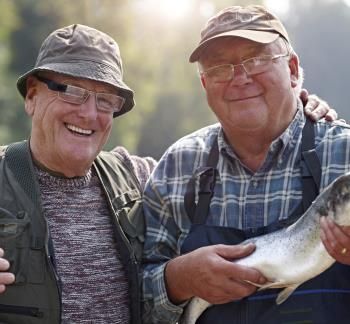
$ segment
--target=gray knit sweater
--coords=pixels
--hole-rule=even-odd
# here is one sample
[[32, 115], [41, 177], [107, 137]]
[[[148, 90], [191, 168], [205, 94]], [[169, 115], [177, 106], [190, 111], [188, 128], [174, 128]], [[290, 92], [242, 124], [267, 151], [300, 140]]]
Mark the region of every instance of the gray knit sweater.
[[[57, 270], [58, 275], [62, 283], [62, 317], [63, 323], [128, 323], [130, 319], [128, 281], [120, 257], [120, 252], [113, 235], [113, 231], [107, 202], [96, 173], [93, 167], [84, 177], [68, 178], [59, 177], [45, 170], [36, 167], [42, 197], [44, 214], [48, 222], [50, 233], [53, 240]], [[155, 161], [149, 157], [144, 159], [134, 156], [130, 156], [124, 148], [119, 147], [115, 150], [134, 171], [138, 177], [143, 187], [151, 171], [155, 165]]]

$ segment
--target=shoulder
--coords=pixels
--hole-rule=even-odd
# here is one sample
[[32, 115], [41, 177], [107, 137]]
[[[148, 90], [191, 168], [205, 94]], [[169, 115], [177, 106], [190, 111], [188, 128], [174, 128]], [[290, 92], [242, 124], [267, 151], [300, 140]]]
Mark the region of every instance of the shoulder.
[[348, 141], [350, 140], [350, 125], [340, 121], [329, 122], [322, 120], [318, 122], [317, 121], [315, 128], [315, 135], [316, 144], [319, 143], [326, 141], [333, 141], [337, 140]]
[[117, 158], [133, 172], [136, 176], [140, 182], [143, 187], [148, 178], [156, 165], [157, 161], [151, 157], [142, 157], [135, 155], [130, 154], [126, 148], [121, 146], [118, 146], [108, 153]]
[[173, 144], [166, 150], [165, 155], [179, 155], [179, 154], [185, 158], [195, 155], [202, 154], [209, 151], [221, 128], [219, 123], [202, 128], [196, 131], [181, 138]]
[[181, 138], [169, 147], [161, 158], [153, 175], [158, 179], [175, 178], [192, 175], [193, 171], [204, 162], [217, 136], [220, 129], [221, 129], [219, 124], [215, 124], [203, 128]]
[[344, 123], [338, 121], [334, 122], [326, 122], [317, 122], [316, 125], [315, 139], [316, 151], [321, 163], [322, 173], [322, 181], [321, 185], [324, 187], [337, 177], [345, 173], [350, 171], [350, 126]]

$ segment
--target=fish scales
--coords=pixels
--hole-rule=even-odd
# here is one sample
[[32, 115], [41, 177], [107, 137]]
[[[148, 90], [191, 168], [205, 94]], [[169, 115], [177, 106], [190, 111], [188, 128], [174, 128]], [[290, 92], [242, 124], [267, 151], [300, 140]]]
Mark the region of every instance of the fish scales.
[[[324, 189], [304, 214], [293, 224], [283, 229], [264, 235], [249, 239], [240, 244], [254, 243], [256, 247], [255, 251], [247, 257], [235, 260], [234, 262], [241, 265], [252, 267], [260, 271], [268, 280], [268, 284], [260, 286], [259, 290], [277, 288], [284, 288], [277, 297], [276, 303], [280, 304], [286, 300], [298, 286], [323, 272], [332, 265], [335, 261], [327, 252], [320, 238], [320, 216], [326, 216], [332, 218], [338, 225], [350, 225], [350, 172], [334, 180], [329, 186]], [[195, 324], [196, 320], [207, 307], [212, 305], [199, 297], [193, 297], [186, 309], [180, 323], [185, 324]]]

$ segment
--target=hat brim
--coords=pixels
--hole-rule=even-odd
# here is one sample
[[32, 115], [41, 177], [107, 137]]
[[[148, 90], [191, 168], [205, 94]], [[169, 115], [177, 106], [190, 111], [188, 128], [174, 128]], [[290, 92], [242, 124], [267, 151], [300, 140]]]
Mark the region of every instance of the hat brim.
[[21, 95], [25, 97], [27, 92], [26, 85], [27, 76], [34, 75], [40, 71], [51, 71], [57, 73], [68, 75], [74, 77], [87, 79], [105, 83], [113, 86], [118, 89], [118, 95], [122, 96], [126, 100], [120, 112], [115, 113], [113, 117], [116, 117], [125, 113], [131, 110], [135, 104], [134, 97], [134, 92], [122, 81], [122, 78], [115, 69], [108, 65], [95, 62], [92, 63], [79, 61], [78, 60], [73, 62], [47, 63], [44, 65], [36, 67], [18, 78], [17, 83], [17, 87]]
[[234, 30], [215, 35], [207, 39], [200, 43], [190, 56], [189, 62], [193, 63], [199, 60], [199, 58], [203, 52], [213, 40], [223, 37], [238, 37], [248, 39], [256, 42], [265, 44], [270, 43], [276, 40], [280, 35], [279, 33], [273, 32], [250, 30]]

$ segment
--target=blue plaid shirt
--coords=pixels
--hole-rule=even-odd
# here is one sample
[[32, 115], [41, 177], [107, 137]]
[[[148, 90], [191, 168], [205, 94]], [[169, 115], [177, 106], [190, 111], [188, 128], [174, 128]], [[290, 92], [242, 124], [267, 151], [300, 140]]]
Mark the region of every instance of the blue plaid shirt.
[[[278, 219], [286, 218], [297, 208], [302, 199], [300, 160], [302, 130], [306, 119], [300, 107], [292, 122], [282, 135], [272, 143], [265, 161], [258, 171], [252, 172], [243, 165], [225, 139], [220, 124], [211, 125], [180, 139], [166, 151], [150, 178], [146, 186], [144, 196], [144, 209], [147, 228], [144, 255], [144, 322], [161, 323], [175, 323], [181, 314], [184, 305], [175, 305], [170, 302], [167, 295], [163, 275], [166, 262], [179, 255], [181, 246], [189, 232], [191, 223], [185, 211], [184, 198], [188, 181], [197, 171], [198, 167], [205, 165], [214, 140], [217, 138], [220, 153], [217, 167], [219, 174], [216, 179], [215, 189], [206, 223], [210, 225], [233, 227], [241, 229], [253, 228], [267, 225]], [[350, 170], [350, 126], [339, 122], [330, 123], [322, 120], [315, 125], [315, 143], [322, 170], [321, 189], [325, 187], [336, 178]], [[195, 191], [198, 192], [198, 180]]]

